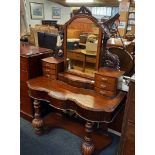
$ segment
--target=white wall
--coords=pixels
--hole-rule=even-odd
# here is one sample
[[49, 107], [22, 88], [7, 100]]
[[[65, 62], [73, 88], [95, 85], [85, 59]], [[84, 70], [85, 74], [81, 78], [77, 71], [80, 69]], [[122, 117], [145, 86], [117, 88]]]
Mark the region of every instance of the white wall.
[[[48, 20], [55, 20], [59, 21], [56, 23], [61, 24], [63, 24], [69, 20], [70, 19], [70, 15], [71, 9], [70, 7], [63, 7], [63, 6], [56, 3], [51, 2], [47, 0], [25, 0], [26, 2], [26, 11], [27, 23], [28, 25], [32, 25], [32, 26], [36, 24], [41, 24], [41, 20], [31, 19], [30, 12], [30, 7], [29, 3], [31, 2], [44, 3], [44, 14], [45, 18], [43, 19]], [[61, 19], [52, 19], [52, 7], [60, 7], [61, 9]]]
[[46, 1], [45, 6], [45, 10], [46, 8], [45, 13], [46, 11], [45, 18], [46, 19], [52, 20], [52, 11], [52, 7], [60, 7], [61, 9], [61, 19], [53, 19], [54, 20], [58, 20], [58, 24], [63, 24], [67, 22], [70, 18], [71, 8], [69, 7], [63, 7], [63, 6], [56, 3], [51, 2], [47, 0], [44, 1]]

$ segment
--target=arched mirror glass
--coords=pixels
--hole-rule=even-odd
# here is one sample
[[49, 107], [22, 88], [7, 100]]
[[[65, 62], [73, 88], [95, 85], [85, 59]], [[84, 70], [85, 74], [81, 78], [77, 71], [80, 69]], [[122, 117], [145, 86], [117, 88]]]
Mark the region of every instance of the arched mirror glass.
[[70, 70], [82, 72], [86, 73], [93, 74], [96, 69], [97, 58], [98, 50], [100, 49], [99, 44], [100, 29], [99, 28], [91, 19], [84, 17], [79, 17], [75, 19], [67, 26], [67, 45], [66, 50], [67, 56], [66, 60], [67, 64], [67, 70]]

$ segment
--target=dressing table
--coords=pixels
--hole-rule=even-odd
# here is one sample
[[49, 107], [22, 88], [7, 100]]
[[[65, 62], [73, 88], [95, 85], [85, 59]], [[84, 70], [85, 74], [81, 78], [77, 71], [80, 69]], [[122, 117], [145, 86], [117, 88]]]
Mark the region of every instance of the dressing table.
[[[35, 111], [34, 118], [32, 122], [36, 134], [41, 135], [43, 132], [46, 124], [44, 118], [41, 117], [41, 112], [40, 101], [47, 101], [51, 106], [64, 112], [71, 111], [84, 120], [85, 120], [85, 133], [83, 142], [81, 148], [82, 153], [85, 155], [91, 155], [99, 148], [97, 143], [101, 143], [105, 137], [107, 143], [99, 145], [105, 145], [102, 147], [105, 147], [111, 143], [111, 138], [105, 135], [101, 134], [97, 141], [94, 136], [93, 127], [95, 123], [99, 124], [112, 122], [120, 111], [123, 105], [123, 101], [127, 93], [117, 89], [118, 80], [124, 73], [124, 71], [116, 70], [107, 68], [102, 66], [101, 59], [101, 49], [102, 45], [103, 29], [96, 19], [92, 16], [90, 11], [86, 7], [81, 7], [71, 19], [65, 24], [64, 29], [64, 41], [63, 45], [64, 49], [64, 58], [50, 57], [42, 59], [42, 63], [43, 75], [27, 81], [27, 83], [29, 90], [29, 96], [34, 99], [34, 107]], [[67, 44], [68, 37], [68, 33], [71, 29], [76, 32], [78, 28], [81, 34], [96, 35], [97, 39], [95, 41], [97, 45], [96, 51], [88, 51], [86, 47], [82, 48], [76, 46], [76, 49], [70, 50]], [[53, 115], [53, 126], [57, 127], [57, 126], [65, 128], [69, 130], [72, 127], [67, 127], [67, 125], [61, 125], [64, 123], [59, 121], [63, 119], [61, 119]], [[93, 58], [92, 55], [86, 54], [86, 52], [93, 53]], [[74, 39], [79, 39], [77, 33]], [[95, 43], [91, 42], [92, 46]], [[73, 130], [70, 131], [74, 132]]]

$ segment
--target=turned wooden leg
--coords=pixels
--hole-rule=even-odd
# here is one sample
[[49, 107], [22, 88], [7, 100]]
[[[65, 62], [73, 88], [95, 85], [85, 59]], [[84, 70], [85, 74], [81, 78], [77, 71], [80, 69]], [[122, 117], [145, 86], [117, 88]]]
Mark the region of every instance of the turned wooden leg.
[[40, 101], [36, 100], [34, 100], [34, 104], [33, 102], [35, 111], [34, 119], [32, 121], [32, 126], [34, 127], [35, 131], [35, 132], [37, 135], [41, 135], [42, 134], [43, 124], [44, 126], [43, 119], [41, 119], [40, 114]]
[[83, 155], [92, 155], [94, 151], [94, 147], [95, 149], [92, 139], [93, 125], [93, 123], [89, 122], [87, 122], [85, 126], [86, 136], [84, 137], [84, 141], [82, 145], [82, 151]]

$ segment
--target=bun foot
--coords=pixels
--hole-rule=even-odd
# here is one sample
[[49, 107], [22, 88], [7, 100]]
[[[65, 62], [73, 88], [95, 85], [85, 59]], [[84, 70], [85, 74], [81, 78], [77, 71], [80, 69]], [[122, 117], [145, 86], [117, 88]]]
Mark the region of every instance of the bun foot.
[[82, 147], [82, 151], [83, 155], [92, 155], [94, 152], [94, 148], [95, 150], [94, 144], [90, 142], [88, 142], [89, 140], [86, 136], [85, 138], [85, 142], [83, 142]]
[[94, 153], [95, 147], [93, 143], [92, 137], [91, 133], [93, 132], [92, 128], [93, 130], [93, 123], [89, 122], [87, 122], [85, 126], [86, 136], [84, 137], [84, 141], [82, 145], [82, 154], [85, 155], [92, 155]]
[[43, 126], [44, 124], [42, 119], [38, 119], [34, 118], [32, 122], [32, 125], [35, 130], [35, 133], [38, 135], [42, 135], [43, 133]]

